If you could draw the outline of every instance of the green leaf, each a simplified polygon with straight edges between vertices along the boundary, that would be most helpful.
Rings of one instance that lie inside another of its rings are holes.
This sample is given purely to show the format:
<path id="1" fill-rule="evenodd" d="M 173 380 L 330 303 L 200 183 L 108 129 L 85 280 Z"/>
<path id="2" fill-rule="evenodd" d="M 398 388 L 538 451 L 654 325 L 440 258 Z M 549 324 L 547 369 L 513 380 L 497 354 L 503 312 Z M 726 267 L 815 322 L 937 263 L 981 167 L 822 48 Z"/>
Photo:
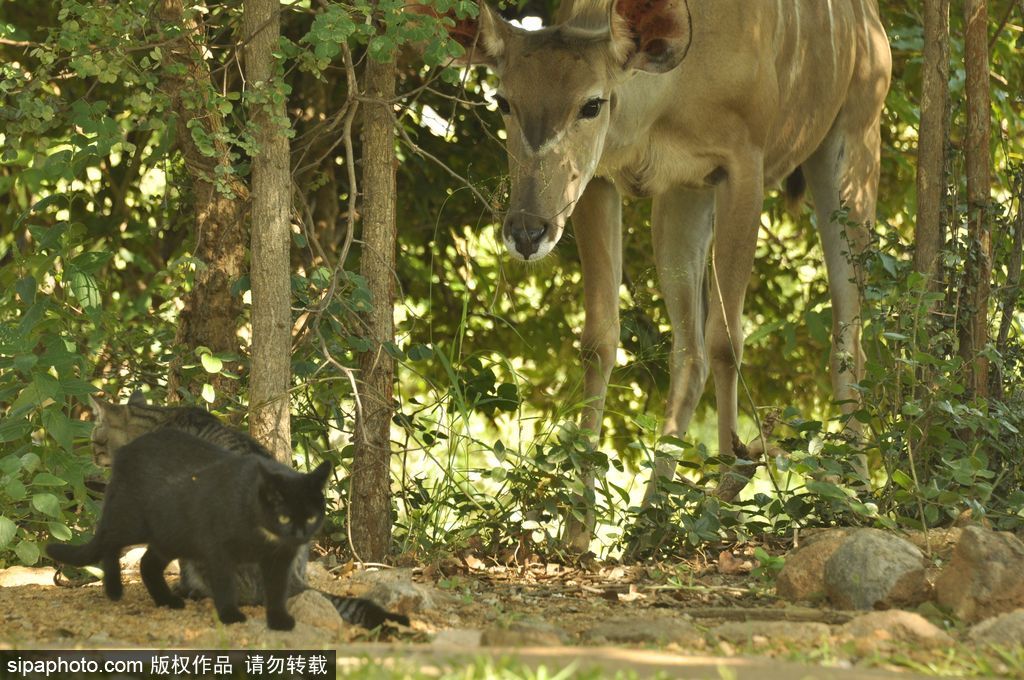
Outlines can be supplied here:
<path id="1" fill-rule="evenodd" d="M 221 359 L 211 354 L 201 354 L 201 362 L 205 370 L 209 373 L 215 374 L 220 372 L 223 367 L 223 363 Z"/>
<path id="2" fill-rule="evenodd" d="M 70 287 L 73 294 L 76 298 L 86 310 L 90 310 L 99 308 L 102 302 L 99 285 L 95 277 L 91 274 L 75 268 L 70 268 Z"/>
<path id="3" fill-rule="evenodd" d="M 49 521 L 47 525 L 51 535 L 55 539 L 59 541 L 69 541 L 72 537 L 72 532 L 64 523 L 55 521 Z"/>
<path id="4" fill-rule="evenodd" d="M 27 566 L 33 566 L 39 559 L 40 555 L 40 551 L 38 547 L 34 542 L 26 541 L 22 541 L 15 547 L 15 552 L 21 562 Z"/>
<path id="5" fill-rule="evenodd" d="M 892 474 L 892 481 L 900 487 L 908 491 L 913 489 L 914 486 L 913 479 L 901 470 L 895 469 Z"/>
<path id="6" fill-rule="evenodd" d="M 38 362 L 38 357 L 34 354 L 23 354 L 14 358 L 13 363 L 14 367 L 20 372 L 25 375 L 28 376 L 31 370 Z"/>
<path id="7" fill-rule="evenodd" d="M 15 285 L 15 290 L 25 306 L 34 304 L 37 287 L 37 280 L 32 276 L 27 276 L 18 280 Z"/>
<path id="8" fill-rule="evenodd" d="M 43 411 L 41 418 L 47 434 L 55 440 L 65 452 L 71 453 L 73 449 L 74 423 L 62 412 L 54 408 L 50 408 Z"/>
<path id="9" fill-rule="evenodd" d="M 50 493 L 39 493 L 32 496 L 32 504 L 35 509 L 40 512 L 51 517 L 59 518 L 61 513 L 60 504 L 56 496 Z"/>
<path id="10" fill-rule="evenodd" d="M 21 456 L 21 468 L 30 473 L 35 471 L 38 467 L 41 461 L 38 455 L 30 452 Z"/>
<path id="11" fill-rule="evenodd" d="M 809 491 L 823 497 L 839 500 L 848 500 L 848 495 L 839 487 L 832 483 L 812 480 L 807 482 L 806 487 Z"/>
<path id="12" fill-rule="evenodd" d="M 216 397 L 216 393 L 214 388 L 211 384 L 207 383 L 203 385 L 201 392 L 201 397 L 208 403 L 213 403 Z"/>
<path id="13" fill-rule="evenodd" d="M 17 528 L 15 523 L 6 516 L 0 516 L 0 549 L 4 548 L 13 540 Z"/>
<path id="14" fill-rule="evenodd" d="M 21 459 L 14 455 L 8 455 L 1 459 L 0 460 L 0 473 L 7 475 L 12 475 L 16 473 L 21 469 L 22 465 Z"/>
<path id="15" fill-rule="evenodd" d="M 27 495 L 27 490 L 24 484 L 19 479 L 11 479 L 4 487 L 4 492 L 12 501 L 22 501 Z"/>
<path id="16" fill-rule="evenodd" d="M 63 486 L 67 484 L 65 480 L 48 472 L 40 472 L 32 479 L 32 484 L 36 486 Z"/>

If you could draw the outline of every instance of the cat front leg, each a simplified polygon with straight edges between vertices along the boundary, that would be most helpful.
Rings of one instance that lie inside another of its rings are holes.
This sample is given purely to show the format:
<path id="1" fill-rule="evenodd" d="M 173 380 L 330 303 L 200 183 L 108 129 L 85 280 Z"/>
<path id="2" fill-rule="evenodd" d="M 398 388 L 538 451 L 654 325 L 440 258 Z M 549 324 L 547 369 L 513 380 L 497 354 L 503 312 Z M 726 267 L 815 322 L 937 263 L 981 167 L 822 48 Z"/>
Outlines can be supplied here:
<path id="1" fill-rule="evenodd" d="M 185 604 L 183 599 L 173 594 L 164 577 L 164 571 L 171 560 L 156 552 L 151 545 L 142 558 L 140 564 L 140 573 L 144 584 L 157 606 L 164 606 L 174 609 L 183 609 Z"/>
<path id="2" fill-rule="evenodd" d="M 247 616 L 238 609 L 237 598 L 233 574 L 234 566 L 220 560 L 208 560 L 206 569 L 208 581 L 219 619 L 223 624 L 239 623 L 247 620 Z"/>
<path id="3" fill-rule="evenodd" d="M 295 620 L 287 611 L 286 603 L 288 582 L 293 555 L 275 555 L 263 559 L 260 564 L 264 582 L 265 603 L 268 628 L 275 630 L 292 630 L 295 625 Z"/>

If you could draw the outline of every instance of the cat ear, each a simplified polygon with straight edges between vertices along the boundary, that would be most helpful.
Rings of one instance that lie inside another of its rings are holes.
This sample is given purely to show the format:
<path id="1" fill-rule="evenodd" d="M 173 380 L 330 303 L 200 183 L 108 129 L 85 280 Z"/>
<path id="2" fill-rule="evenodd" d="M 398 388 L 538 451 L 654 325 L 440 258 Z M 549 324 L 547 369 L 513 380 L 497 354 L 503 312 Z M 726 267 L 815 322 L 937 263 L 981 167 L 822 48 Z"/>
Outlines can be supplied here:
<path id="1" fill-rule="evenodd" d="M 115 409 L 116 405 L 110 402 L 105 401 L 92 395 L 88 396 L 91 409 L 97 417 L 99 417 Z"/>
<path id="2" fill-rule="evenodd" d="M 130 405 L 144 406 L 148 404 L 147 400 L 143 393 L 139 390 L 135 390 L 130 396 L 127 403 Z"/>
<path id="3" fill-rule="evenodd" d="M 322 488 L 326 483 L 332 473 L 333 467 L 330 462 L 324 461 L 314 470 L 308 475 L 311 480 L 315 484 L 317 488 Z"/>

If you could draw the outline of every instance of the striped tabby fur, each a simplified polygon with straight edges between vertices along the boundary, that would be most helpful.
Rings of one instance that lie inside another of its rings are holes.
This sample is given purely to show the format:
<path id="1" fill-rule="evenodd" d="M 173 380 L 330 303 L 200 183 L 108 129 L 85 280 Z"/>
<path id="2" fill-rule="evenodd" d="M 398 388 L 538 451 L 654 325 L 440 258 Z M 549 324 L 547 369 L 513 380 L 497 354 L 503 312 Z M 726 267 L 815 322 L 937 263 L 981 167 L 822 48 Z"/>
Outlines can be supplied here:
<path id="1" fill-rule="evenodd" d="M 91 404 L 96 416 L 91 438 L 95 463 L 108 467 L 118 449 L 141 435 L 165 427 L 181 430 L 239 455 L 256 455 L 272 458 L 272 453 L 247 434 L 224 424 L 215 416 L 198 407 L 170 407 L 147 404 L 142 394 L 135 392 L 126 404 L 121 405 L 90 398 Z M 362 598 L 340 596 L 318 591 L 329 600 L 344 620 L 353 625 L 375 628 L 388 621 L 409 625 L 409 619 L 403 615 L 389 612 L 370 600 Z M 259 605 L 264 602 L 262 576 L 257 565 L 243 565 L 235 576 L 239 604 Z M 210 590 L 201 564 L 187 560 L 180 560 L 181 578 L 175 589 L 180 595 L 196 599 L 209 596 Z M 293 564 L 289 580 L 289 596 L 308 589 L 305 574 L 309 550 L 300 550 Z"/>

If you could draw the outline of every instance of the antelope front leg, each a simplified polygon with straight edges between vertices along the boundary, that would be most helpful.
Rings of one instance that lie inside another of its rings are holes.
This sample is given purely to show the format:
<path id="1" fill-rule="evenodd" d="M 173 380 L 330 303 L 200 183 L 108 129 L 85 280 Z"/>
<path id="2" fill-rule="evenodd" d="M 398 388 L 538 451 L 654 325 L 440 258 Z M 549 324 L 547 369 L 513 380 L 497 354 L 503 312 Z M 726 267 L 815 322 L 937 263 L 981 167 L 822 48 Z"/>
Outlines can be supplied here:
<path id="1" fill-rule="evenodd" d="M 716 213 L 710 287 L 711 296 L 706 339 L 715 385 L 720 455 L 731 453 L 738 426 L 738 371 L 741 363 L 743 347 L 742 310 L 746 290 L 752 270 L 760 215 L 763 205 L 763 161 L 759 154 L 728 165 L 726 179 L 716 189 Z"/>
<path id="2" fill-rule="evenodd" d="M 590 183 L 577 204 L 573 217 L 577 246 L 581 261 L 584 289 L 585 322 L 581 340 L 582 357 L 584 365 L 584 393 L 586 402 L 581 415 L 580 427 L 590 433 L 596 446 L 599 441 L 606 393 L 619 341 L 619 291 L 622 273 L 621 252 L 621 198 L 612 183 L 602 178 L 595 178 Z M 581 522 L 571 515 L 566 518 L 565 542 L 573 551 L 586 552 L 595 526 L 593 493 L 594 481 L 593 469 L 583 470 L 583 480 L 589 492 L 585 502 L 587 506 L 585 521 Z"/>
<path id="3" fill-rule="evenodd" d="M 672 348 L 670 358 L 670 383 L 663 434 L 683 437 L 703 392 L 708 371 L 704 342 L 704 321 L 706 317 L 703 292 L 714 207 L 714 193 L 710 190 L 698 191 L 677 189 L 655 197 L 652 213 L 652 236 L 660 289 L 665 300 L 672 330 Z M 658 458 L 646 489 L 643 504 L 645 508 L 654 501 L 658 487 L 657 478 L 672 479 L 677 463 L 674 458 Z"/>

